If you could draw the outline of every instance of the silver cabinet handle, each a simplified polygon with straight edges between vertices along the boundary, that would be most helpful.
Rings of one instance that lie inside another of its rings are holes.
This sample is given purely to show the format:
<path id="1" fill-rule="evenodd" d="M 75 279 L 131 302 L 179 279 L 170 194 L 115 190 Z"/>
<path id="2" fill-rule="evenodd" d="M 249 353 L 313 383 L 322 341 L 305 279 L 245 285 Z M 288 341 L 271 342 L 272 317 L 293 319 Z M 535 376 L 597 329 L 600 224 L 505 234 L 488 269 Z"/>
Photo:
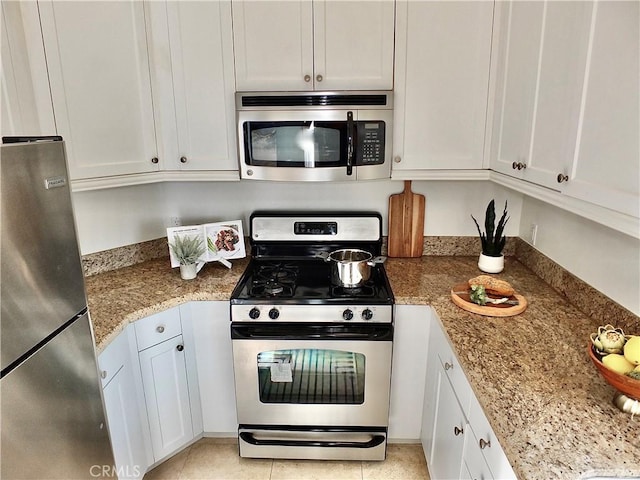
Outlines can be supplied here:
<path id="1" fill-rule="evenodd" d="M 106 370 L 102 370 L 100 373 L 101 378 L 104 379 L 106 378 L 108 374 Z"/>
<path id="2" fill-rule="evenodd" d="M 159 160 L 158 157 L 153 157 L 151 160 L 152 163 L 154 164 L 158 164 Z"/>
<path id="3" fill-rule="evenodd" d="M 187 158 L 186 156 L 182 156 L 181 158 L 180 156 L 180 162 L 184 164 L 187 163 Z"/>
<path id="4" fill-rule="evenodd" d="M 184 350 L 184 346 L 182 344 L 178 344 L 180 345 L 176 345 L 178 346 L 176 347 L 179 352 L 182 352 Z"/>
<path id="5" fill-rule="evenodd" d="M 159 333 L 163 333 L 165 331 L 165 327 L 161 325 L 157 327 L 156 330 Z"/>
<path id="6" fill-rule="evenodd" d="M 453 364 L 446 362 L 445 361 L 444 367 L 445 371 L 447 371 L 453 368 Z"/>
<path id="7" fill-rule="evenodd" d="M 454 429 L 454 435 L 457 436 L 458 436 L 464 433 L 464 429 L 458 428 L 460 427 L 455 426 Z"/>
<path id="8" fill-rule="evenodd" d="M 304 81 L 308 83 L 309 82 L 311 81 L 311 76 L 309 75 L 305 75 L 304 77 Z"/>
<path id="9" fill-rule="evenodd" d="M 491 441 L 485 441 L 484 439 L 480 439 L 479 444 L 480 449 L 483 449 L 487 447 L 491 447 Z"/>
<path id="10" fill-rule="evenodd" d="M 560 183 L 567 182 L 569 179 L 568 175 L 562 174 L 564 173 L 559 173 L 557 177 L 557 182 Z"/>
<path id="11" fill-rule="evenodd" d="M 322 82 L 323 81 L 323 77 L 322 75 L 318 75 L 317 74 L 316 79 L 318 82 Z"/>

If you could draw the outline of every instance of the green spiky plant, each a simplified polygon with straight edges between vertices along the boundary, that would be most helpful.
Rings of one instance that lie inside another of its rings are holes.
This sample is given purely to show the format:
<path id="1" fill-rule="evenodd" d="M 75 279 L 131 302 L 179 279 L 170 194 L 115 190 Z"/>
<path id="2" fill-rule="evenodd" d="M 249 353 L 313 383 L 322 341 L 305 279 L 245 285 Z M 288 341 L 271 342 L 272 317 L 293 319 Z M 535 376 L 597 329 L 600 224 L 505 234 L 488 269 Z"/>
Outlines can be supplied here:
<path id="1" fill-rule="evenodd" d="M 197 236 L 184 236 L 174 235 L 174 243 L 169 243 L 169 247 L 178 260 L 181 265 L 187 265 L 195 263 L 206 251 L 201 238 Z"/>
<path id="2" fill-rule="evenodd" d="M 487 256 L 496 257 L 501 257 L 506 241 L 506 237 L 503 233 L 506 225 L 509 219 L 507 216 L 507 202 L 505 201 L 504 211 L 496 227 L 495 222 L 496 215 L 495 212 L 495 203 L 493 199 L 488 204 L 485 215 L 485 231 L 483 234 L 475 217 L 471 216 L 475 223 L 479 234 L 482 246 L 482 253 Z"/>

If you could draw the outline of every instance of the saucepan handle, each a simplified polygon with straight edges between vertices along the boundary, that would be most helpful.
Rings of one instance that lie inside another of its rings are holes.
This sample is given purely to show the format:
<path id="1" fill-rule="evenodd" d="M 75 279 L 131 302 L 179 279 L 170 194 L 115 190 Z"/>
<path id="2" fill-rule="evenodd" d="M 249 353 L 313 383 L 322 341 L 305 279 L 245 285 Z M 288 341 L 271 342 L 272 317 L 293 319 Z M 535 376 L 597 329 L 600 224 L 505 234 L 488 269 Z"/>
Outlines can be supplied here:
<path id="1" fill-rule="evenodd" d="M 380 264 L 385 262 L 387 258 L 386 256 L 379 256 L 372 258 L 367 264 L 370 266 L 375 266 L 376 264 Z"/>

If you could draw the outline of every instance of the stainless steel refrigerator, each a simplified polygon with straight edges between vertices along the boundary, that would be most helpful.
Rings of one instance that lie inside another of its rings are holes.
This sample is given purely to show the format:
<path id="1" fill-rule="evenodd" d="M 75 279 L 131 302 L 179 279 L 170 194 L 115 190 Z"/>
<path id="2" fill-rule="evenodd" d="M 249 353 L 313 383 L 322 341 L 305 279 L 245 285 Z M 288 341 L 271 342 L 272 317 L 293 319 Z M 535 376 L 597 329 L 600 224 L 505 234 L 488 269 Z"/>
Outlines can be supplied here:
<path id="1" fill-rule="evenodd" d="M 114 474 L 114 463 L 104 413 L 95 355 L 93 333 L 88 314 L 83 274 L 72 208 L 64 145 L 60 137 L 43 138 L 4 138 L 0 148 L 1 192 L 1 284 L 0 350 L 1 354 L 0 405 L 1 454 L 0 475 L 1 479 L 84 479 L 108 477 Z"/>

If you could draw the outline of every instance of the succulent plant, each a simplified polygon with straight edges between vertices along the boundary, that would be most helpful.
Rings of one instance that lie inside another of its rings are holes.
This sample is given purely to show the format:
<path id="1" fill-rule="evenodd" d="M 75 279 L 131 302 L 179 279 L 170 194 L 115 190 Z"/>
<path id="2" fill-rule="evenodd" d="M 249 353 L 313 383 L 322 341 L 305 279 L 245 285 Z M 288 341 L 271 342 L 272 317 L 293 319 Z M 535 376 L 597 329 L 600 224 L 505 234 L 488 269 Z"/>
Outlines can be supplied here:
<path id="1" fill-rule="evenodd" d="M 488 204 L 485 215 L 485 232 L 482 232 L 478 222 L 472 214 L 471 216 L 475 223 L 479 234 L 482 246 L 482 253 L 487 256 L 496 257 L 501 256 L 506 242 L 506 237 L 503 235 L 504 229 L 509 219 L 507 216 L 507 202 L 505 201 L 504 211 L 496 227 L 495 222 L 496 215 L 495 212 L 495 203 L 493 199 Z"/>
<path id="2" fill-rule="evenodd" d="M 623 352 L 623 349 L 627 339 L 622 329 L 613 326 L 609 324 L 598 327 L 598 332 L 590 334 L 590 338 L 597 352 L 601 355 L 608 354 L 619 354 Z"/>
<path id="3" fill-rule="evenodd" d="M 181 265 L 187 265 L 195 263 L 206 252 L 202 239 L 198 236 L 186 236 L 174 235 L 174 243 L 169 243 L 169 246 L 172 252 L 178 260 Z"/>

